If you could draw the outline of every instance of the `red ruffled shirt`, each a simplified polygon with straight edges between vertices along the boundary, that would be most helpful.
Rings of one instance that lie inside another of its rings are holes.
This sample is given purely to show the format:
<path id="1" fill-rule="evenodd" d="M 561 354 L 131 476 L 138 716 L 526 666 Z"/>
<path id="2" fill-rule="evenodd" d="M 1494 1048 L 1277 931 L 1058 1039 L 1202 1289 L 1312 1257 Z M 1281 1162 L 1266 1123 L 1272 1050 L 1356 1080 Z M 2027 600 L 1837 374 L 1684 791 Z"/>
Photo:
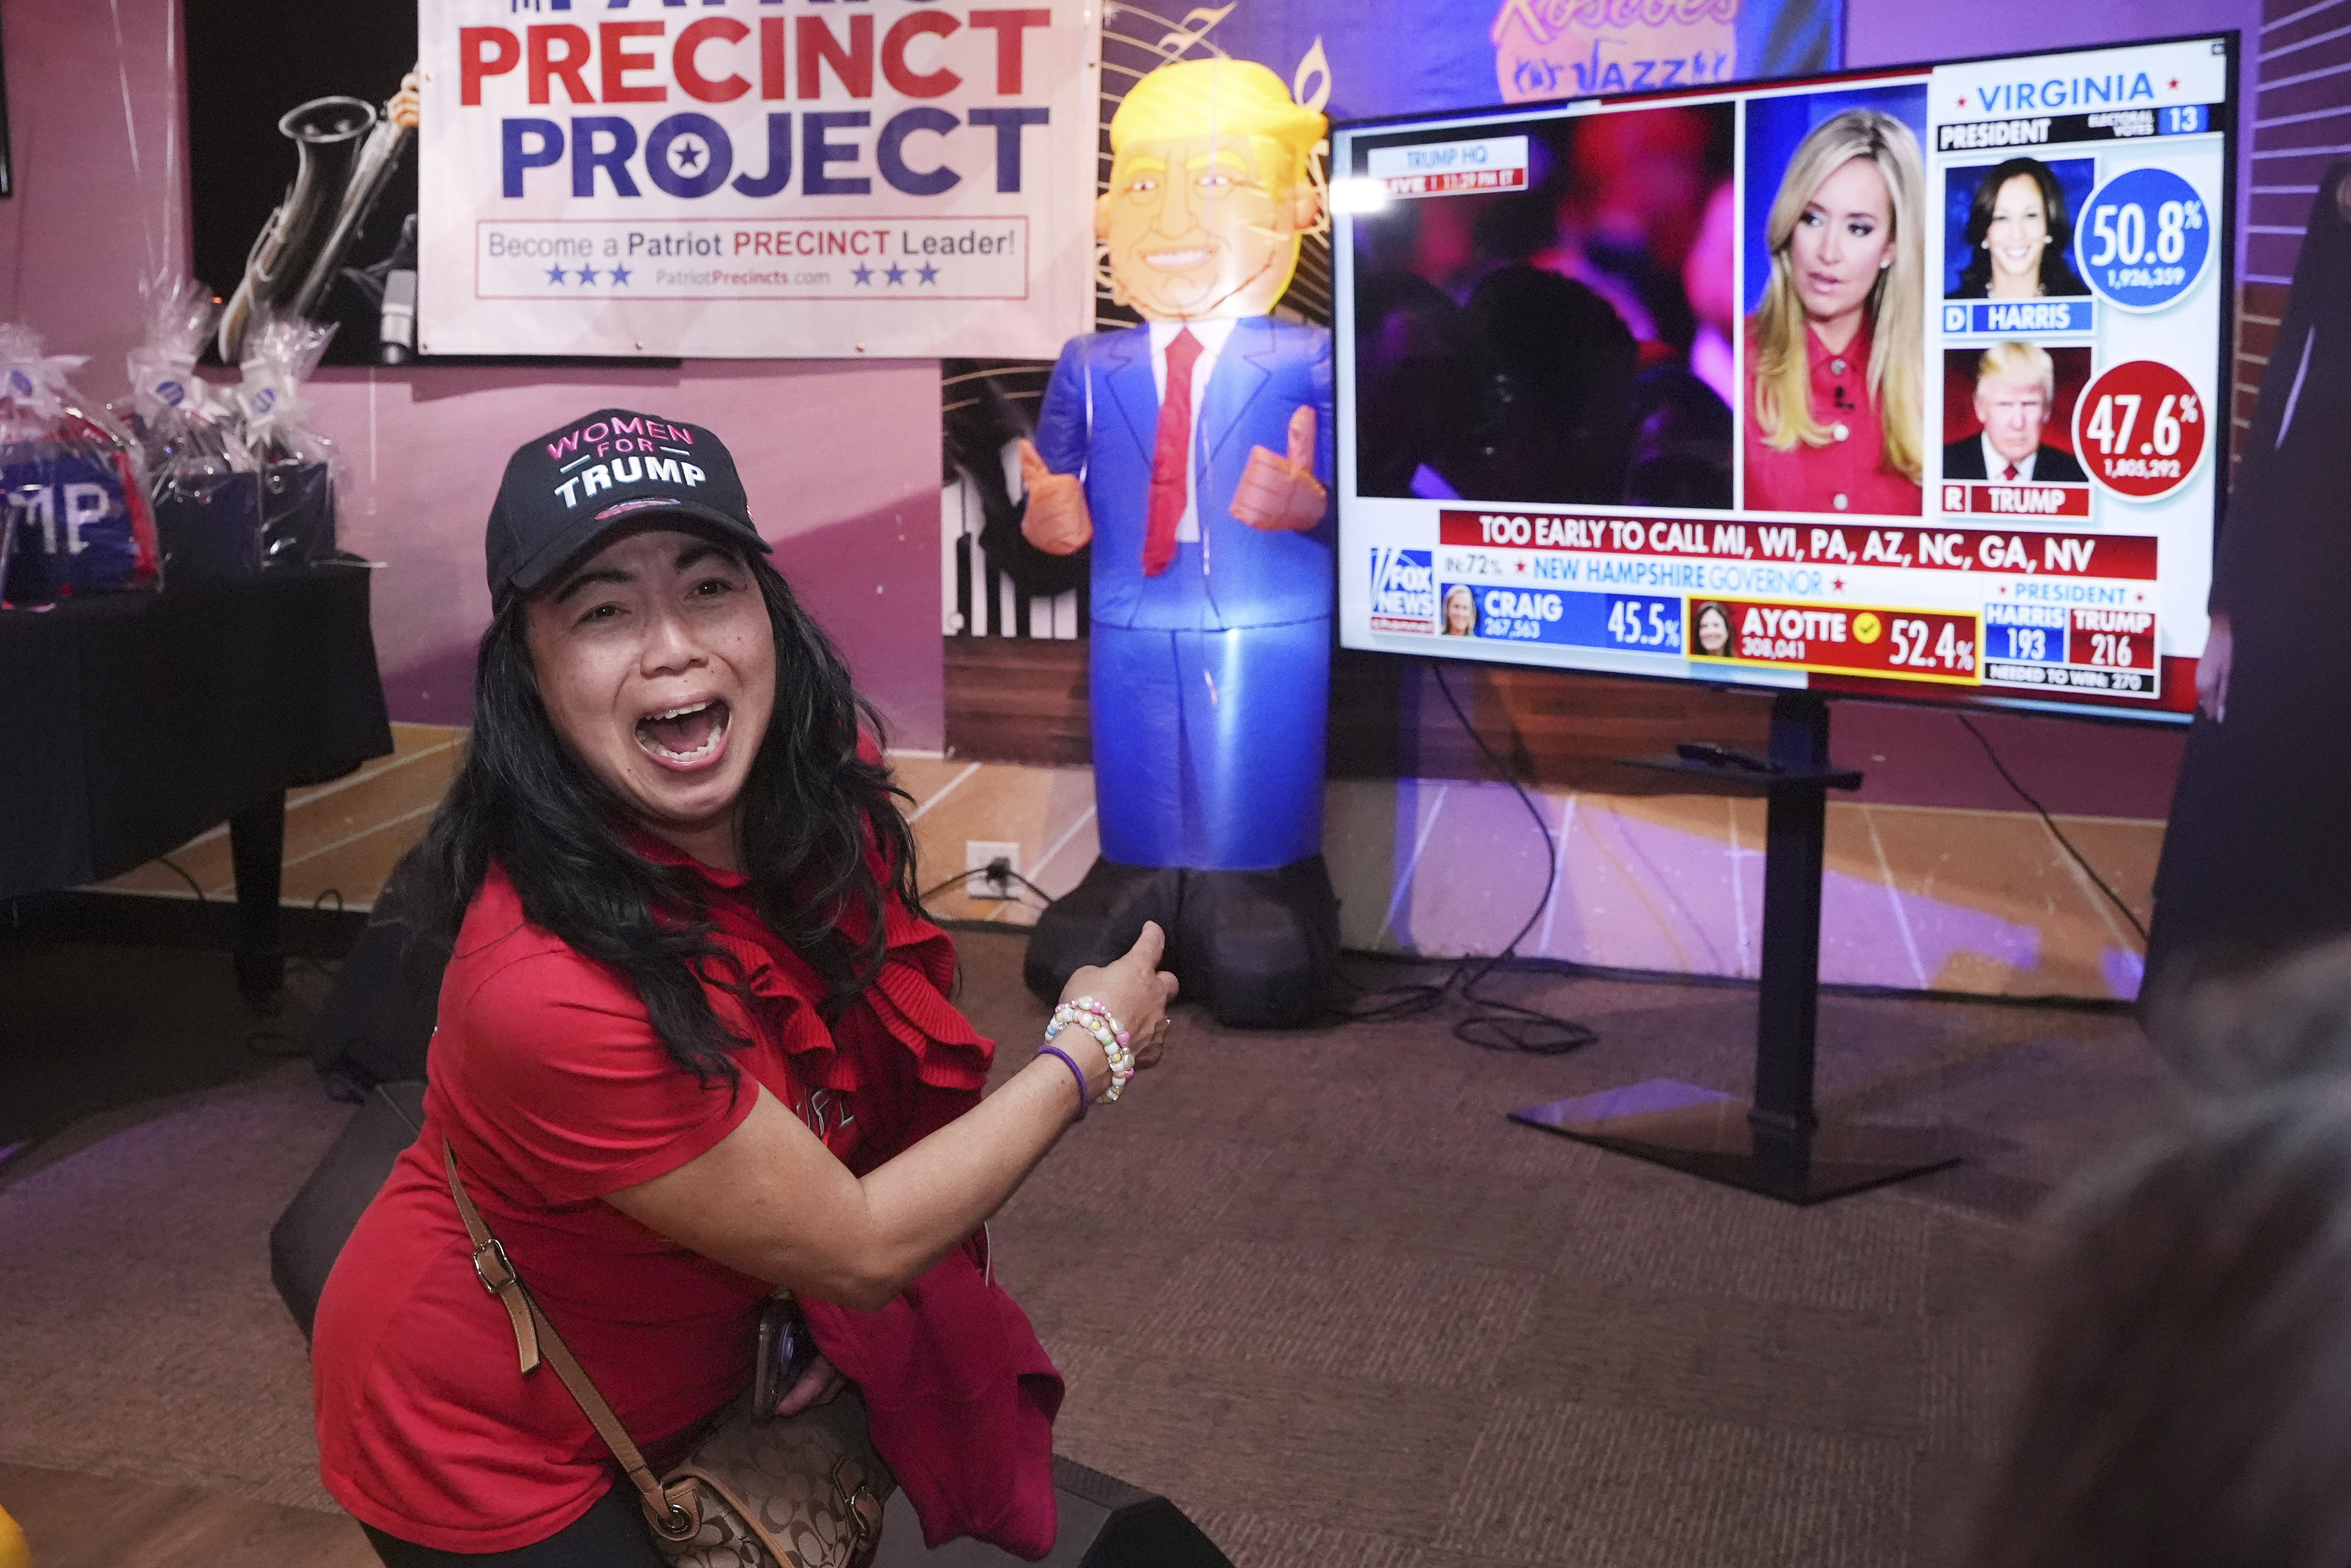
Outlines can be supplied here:
<path id="1" fill-rule="evenodd" d="M 722 1024 L 751 1043 L 733 1054 L 745 1085 L 702 1084 L 670 1061 L 628 980 L 526 921 L 513 883 L 495 866 L 469 908 L 443 984 L 422 1133 L 360 1220 L 325 1287 L 314 1333 L 314 1387 L 322 1481 L 357 1518 L 402 1539 L 445 1552 L 490 1553 L 544 1540 L 582 1514 L 612 1481 L 608 1450 L 552 1375 L 519 1375 L 507 1318 L 477 1281 L 437 1152 L 447 1138 L 480 1208 L 539 1302 L 657 1469 L 677 1461 L 706 1417 L 747 1385 L 764 1283 L 664 1240 L 601 1199 L 690 1162 L 741 1124 L 762 1085 L 799 1115 L 852 1170 L 867 1171 L 977 1103 L 993 1049 L 945 998 L 955 959 L 947 936 L 891 899 L 884 909 L 886 959 L 876 982 L 828 1028 L 818 1009 L 826 986 L 757 915 L 742 877 L 701 865 L 649 839 L 639 852 L 701 873 L 718 947 L 736 960 L 748 1000 L 714 984 L 706 991 Z M 1018 1306 L 983 1276 L 977 1241 L 954 1252 L 880 1314 L 808 1303 L 820 1345 L 866 1393 L 877 1446 L 903 1479 L 934 1542 L 969 1532 L 1037 1557 L 1053 1540 L 1050 1431 L 1062 1384 Z M 953 1389 L 940 1389 L 940 1365 L 956 1368 Z"/>
<path id="2" fill-rule="evenodd" d="M 1833 435 L 1830 443 L 1817 449 L 1800 443 L 1784 453 L 1767 444 L 1755 418 L 1755 377 L 1760 356 L 1752 318 L 1746 329 L 1744 392 L 1744 505 L 1748 509 L 1872 516 L 1919 516 L 1924 496 L 1920 484 L 1884 466 L 1884 425 L 1866 382 L 1874 327 L 1865 316 L 1859 332 L 1840 350 L 1830 350 L 1808 324 L 1804 333 L 1811 377 L 1811 413 Z"/>

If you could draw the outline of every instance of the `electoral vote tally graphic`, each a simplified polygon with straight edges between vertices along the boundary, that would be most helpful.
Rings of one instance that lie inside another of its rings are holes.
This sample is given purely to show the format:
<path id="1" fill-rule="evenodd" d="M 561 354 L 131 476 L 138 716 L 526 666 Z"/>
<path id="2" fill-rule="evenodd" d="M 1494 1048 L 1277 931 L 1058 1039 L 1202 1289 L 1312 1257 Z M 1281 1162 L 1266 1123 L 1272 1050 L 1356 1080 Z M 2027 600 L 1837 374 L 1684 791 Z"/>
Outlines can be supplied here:
<path id="1" fill-rule="evenodd" d="M 1053 0 L 1010 8 L 892 0 L 846 9 L 722 0 L 686 9 L 581 5 L 567 0 L 422 0 L 418 12 L 421 66 L 420 351 L 429 354 L 658 355 L 695 357 L 1049 356 L 1087 320 L 1093 283 L 1086 208 L 1096 150 L 1093 15 L 1083 0 Z"/>
<path id="2" fill-rule="evenodd" d="M 1746 328 L 1728 333 L 1744 365 L 1723 377 L 1748 456 L 1728 505 L 1642 506 L 1636 485 L 1612 495 L 1516 495 L 1479 488 L 1474 465 L 1431 473 L 1409 494 L 1367 483 L 1383 454 L 1344 447 L 1368 429 L 1343 417 L 1340 622 L 1346 645 L 1619 672 L 2115 709 L 2183 720 L 2194 706 L 2226 403 L 2220 383 L 2231 68 L 2226 39 L 2209 37 L 1722 92 L 1741 115 L 1738 277 Z M 1587 131 L 1550 132 L 1524 118 L 1468 117 L 1338 133 L 1341 300 L 1377 256 L 1380 213 L 1537 183 L 1549 145 L 1584 146 Z M 1759 377 L 1775 265 L 1825 287 L 1853 266 L 1782 237 L 1807 204 L 1844 202 L 1877 226 L 1856 335 L 1824 347 L 1818 318 L 1782 353 L 1811 352 L 1814 427 L 1783 437 L 1794 482 L 1759 491 Z M 1563 122 L 1661 111 L 1603 99 L 1558 111 Z M 1376 390 L 1342 352 L 1342 390 L 1360 409 Z M 1713 607 L 1702 642 L 1690 617 Z"/>

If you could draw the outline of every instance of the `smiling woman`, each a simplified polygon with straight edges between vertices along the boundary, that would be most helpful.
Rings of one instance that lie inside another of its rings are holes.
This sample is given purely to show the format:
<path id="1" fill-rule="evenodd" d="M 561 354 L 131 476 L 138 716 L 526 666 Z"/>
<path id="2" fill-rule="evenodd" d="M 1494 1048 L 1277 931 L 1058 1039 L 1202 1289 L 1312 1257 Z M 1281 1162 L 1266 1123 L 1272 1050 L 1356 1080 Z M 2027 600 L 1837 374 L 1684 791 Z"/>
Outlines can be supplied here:
<path id="1" fill-rule="evenodd" d="M 805 1318 L 774 1340 L 813 1354 L 758 1354 L 786 1416 L 861 1385 L 876 1449 L 901 1475 L 932 1539 L 971 1532 L 1034 1558 L 1051 1545 L 1050 1427 L 1061 1385 L 1019 1309 L 991 1280 L 981 1228 L 1075 1118 L 1161 1054 L 1174 977 L 1158 972 L 1158 928 L 1112 966 L 1079 971 L 1063 1000 L 1061 1040 L 981 1101 L 993 1049 L 945 998 L 955 956 L 914 898 L 911 838 L 878 748 L 879 724 L 834 651 L 767 559 L 726 448 L 706 429 L 605 409 L 526 445 L 508 463 L 485 546 L 496 612 L 479 653 L 475 730 L 423 849 L 423 938 L 450 945 L 421 1134 L 360 1222 L 323 1291 L 312 1349 L 322 1479 L 394 1568 L 450 1561 L 646 1568 L 659 1561 L 629 1486 L 616 1486 L 606 1437 L 560 1386 L 517 1374 L 537 1352 L 482 1286 L 496 1273 L 460 1206 L 456 1175 L 511 1270 L 551 1323 L 653 1470 L 667 1469 L 746 1388 L 778 1286 Z M 913 1368 L 955 1367 L 960 1401 L 947 1406 Z"/>

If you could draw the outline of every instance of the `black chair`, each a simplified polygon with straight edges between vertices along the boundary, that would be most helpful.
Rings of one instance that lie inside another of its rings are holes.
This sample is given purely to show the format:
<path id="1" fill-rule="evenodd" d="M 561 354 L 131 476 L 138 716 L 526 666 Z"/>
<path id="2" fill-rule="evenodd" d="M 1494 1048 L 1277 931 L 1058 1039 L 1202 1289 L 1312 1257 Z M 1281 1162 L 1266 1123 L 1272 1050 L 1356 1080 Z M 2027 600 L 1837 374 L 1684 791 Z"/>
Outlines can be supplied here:
<path id="1" fill-rule="evenodd" d="M 376 1085 L 367 1092 L 360 1109 L 273 1227 L 269 1237 L 272 1282 L 307 1338 L 310 1335 L 319 1297 L 330 1270 L 364 1209 L 381 1187 L 398 1156 L 419 1136 L 425 1083 L 420 1079 Z"/>

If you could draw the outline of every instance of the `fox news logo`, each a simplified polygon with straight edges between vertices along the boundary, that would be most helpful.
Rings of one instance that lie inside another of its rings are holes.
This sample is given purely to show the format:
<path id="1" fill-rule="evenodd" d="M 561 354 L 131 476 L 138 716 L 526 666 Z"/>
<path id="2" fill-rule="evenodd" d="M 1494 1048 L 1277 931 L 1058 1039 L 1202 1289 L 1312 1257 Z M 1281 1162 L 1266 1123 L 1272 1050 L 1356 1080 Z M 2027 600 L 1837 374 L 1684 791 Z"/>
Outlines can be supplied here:
<path id="1" fill-rule="evenodd" d="M 1371 629 L 1379 631 L 1428 633 L 1436 630 L 1437 601 L 1431 551 L 1377 547 L 1371 551 Z"/>

